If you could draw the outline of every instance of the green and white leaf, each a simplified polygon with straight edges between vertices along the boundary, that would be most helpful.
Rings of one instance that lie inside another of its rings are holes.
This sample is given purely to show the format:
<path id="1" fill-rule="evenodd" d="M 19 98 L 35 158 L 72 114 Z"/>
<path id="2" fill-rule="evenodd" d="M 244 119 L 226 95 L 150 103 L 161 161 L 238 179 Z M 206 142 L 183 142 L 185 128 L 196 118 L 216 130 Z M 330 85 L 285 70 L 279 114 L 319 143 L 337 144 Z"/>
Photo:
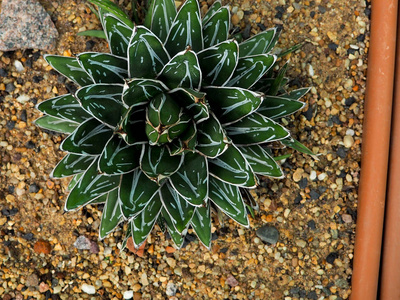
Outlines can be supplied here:
<path id="1" fill-rule="evenodd" d="M 163 82 L 157 80 L 149 79 L 132 79 L 125 83 L 123 91 L 122 98 L 123 102 L 130 107 L 138 106 L 140 105 L 147 104 L 150 100 L 158 95 L 167 91 L 168 89 Z"/>
<path id="2" fill-rule="evenodd" d="M 265 96 L 264 100 L 261 104 L 257 111 L 259 113 L 266 117 L 273 119 L 281 118 L 285 116 L 290 115 L 303 108 L 305 103 L 300 101 L 292 100 L 278 96 L 271 96 L 267 95 L 269 96 Z"/>
<path id="3" fill-rule="evenodd" d="M 204 16 L 202 20 L 202 24 L 204 25 L 214 14 L 215 13 L 222 7 L 221 0 L 216 0 L 209 8 L 205 15 Z"/>
<path id="4" fill-rule="evenodd" d="M 202 21 L 203 25 L 221 8 L 222 7 L 221 0 L 216 0 L 208 9 L 208 10 L 204 16 Z"/>
<path id="5" fill-rule="evenodd" d="M 119 84 L 93 84 L 80 89 L 76 92 L 76 96 L 80 102 L 83 108 L 100 121 L 113 127 L 117 126 L 121 122 L 121 117 L 127 112 L 127 108 L 122 101 L 121 96 L 122 98 L 123 85 Z"/>
<path id="6" fill-rule="evenodd" d="M 105 175 L 99 174 L 97 168 L 97 158 L 83 175 L 78 182 L 71 191 L 66 201 L 65 206 L 65 210 L 68 211 L 76 209 L 90 203 L 91 201 L 104 194 L 118 187 L 120 180 L 120 175 L 109 176 Z"/>
<path id="7" fill-rule="evenodd" d="M 42 102 L 37 105 L 37 109 L 49 115 L 53 116 L 57 118 L 64 119 L 75 122 L 80 123 L 92 117 L 81 107 L 79 102 L 70 94 L 65 95 L 59 96 L 47 100 Z"/>
<path id="8" fill-rule="evenodd" d="M 150 6 L 150 8 L 145 18 L 144 25 L 152 31 L 161 41 L 165 41 L 170 30 L 177 13 L 175 3 L 175 1 L 171 0 L 153 0 Z"/>
<path id="9" fill-rule="evenodd" d="M 180 196 L 190 203 L 191 205 L 198 206 L 202 205 L 206 200 L 208 196 L 208 169 L 207 158 L 197 153 L 189 152 L 185 153 L 183 162 L 181 166 L 177 172 L 170 176 L 170 183 Z"/>
<path id="10" fill-rule="evenodd" d="M 228 135 L 236 145 L 250 145 L 263 143 L 275 141 L 284 139 L 290 135 L 288 131 L 282 126 L 270 119 L 256 112 L 252 114 L 243 118 L 237 122 L 230 125 L 225 128 Z"/>
<path id="11" fill-rule="evenodd" d="M 35 124 L 41 128 L 61 133 L 69 134 L 73 132 L 79 125 L 79 123 L 73 122 L 68 120 L 62 119 L 47 115 L 45 115 L 35 120 Z"/>
<path id="12" fill-rule="evenodd" d="M 148 143 L 148 139 L 145 132 L 146 112 L 146 105 L 141 105 L 143 106 L 134 107 L 128 111 L 125 118 L 122 122 L 121 126 L 121 130 L 116 133 L 119 134 L 123 137 L 127 144 L 133 145 L 140 144 Z"/>
<path id="13" fill-rule="evenodd" d="M 86 52 L 78 55 L 77 58 L 80 65 L 89 75 L 95 83 L 124 83 L 124 79 L 128 77 L 128 63 L 126 59 L 112 54 L 92 52 Z"/>
<path id="14" fill-rule="evenodd" d="M 203 121 L 209 118 L 209 110 L 205 98 L 206 94 L 189 88 L 177 88 L 170 91 L 169 93 L 174 100 L 182 107 L 184 107 L 191 115 L 194 121 L 198 123 Z"/>
<path id="15" fill-rule="evenodd" d="M 252 145 L 250 146 L 244 146 L 238 147 L 239 150 L 243 155 L 249 163 L 255 173 L 261 175 L 267 176 L 275 178 L 283 178 L 283 171 L 279 165 L 271 155 L 259 145 Z"/>
<path id="16" fill-rule="evenodd" d="M 195 207 L 190 204 L 186 201 L 178 194 L 176 190 L 171 187 L 167 182 L 161 187 L 160 191 L 160 195 L 163 206 L 166 210 L 171 218 L 171 220 L 176 230 L 181 233 L 186 229 L 193 215 Z"/>
<path id="17" fill-rule="evenodd" d="M 266 54 L 270 52 L 274 46 L 276 42 L 274 38 L 277 33 L 277 28 L 273 28 L 266 30 L 259 33 L 250 38 L 243 42 L 239 46 L 239 53 L 240 57 L 244 57 L 256 55 L 261 54 Z"/>
<path id="18" fill-rule="evenodd" d="M 137 169 L 135 171 L 122 175 L 121 184 L 119 190 L 119 197 L 121 202 L 122 212 L 125 218 L 129 219 L 136 216 L 144 209 L 147 204 L 151 202 L 154 196 L 158 193 L 159 187 L 156 183 L 147 178 L 141 170 Z"/>
<path id="19" fill-rule="evenodd" d="M 228 216 L 241 225 L 248 227 L 249 223 L 245 204 L 244 203 L 240 192 L 238 187 L 230 184 L 226 183 L 214 178 L 210 178 L 210 188 L 209 198 Z"/>
<path id="20" fill-rule="evenodd" d="M 174 225 L 173 220 L 165 208 L 162 208 L 161 213 L 162 218 L 165 223 L 167 230 L 171 237 L 176 247 L 176 248 L 180 249 L 183 244 L 184 240 L 183 234 L 178 232 L 175 228 Z"/>
<path id="21" fill-rule="evenodd" d="M 65 156 L 56 166 L 49 177 L 56 178 L 61 178 L 70 176 L 82 173 L 92 164 L 96 156 L 92 156 L 78 155 L 70 153 Z"/>
<path id="22" fill-rule="evenodd" d="M 169 54 L 172 56 L 184 50 L 189 46 L 193 51 L 197 52 L 203 49 L 203 44 L 202 27 L 200 17 L 200 13 L 199 4 L 197 0 L 186 0 L 181 7 L 176 16 L 166 39 L 165 46 Z"/>
<path id="23" fill-rule="evenodd" d="M 277 75 L 274 79 L 272 84 L 268 92 L 268 95 L 275 96 L 277 95 L 282 88 L 286 83 L 285 76 L 287 69 L 289 65 L 289 61 L 287 61 L 284 65 L 279 71 Z"/>
<path id="24" fill-rule="evenodd" d="M 144 148 L 142 153 L 140 165 L 141 170 L 152 180 L 159 183 L 164 179 L 169 177 L 179 169 L 183 161 L 183 156 L 170 156 L 168 151 L 166 147 L 143 145 Z"/>
<path id="25" fill-rule="evenodd" d="M 195 210 L 194 214 L 191 221 L 191 225 L 194 231 L 203 245 L 208 249 L 210 249 L 211 245 L 211 217 L 210 204 L 209 201 L 205 207 L 196 207 Z"/>
<path id="26" fill-rule="evenodd" d="M 187 49 L 176 54 L 164 67 L 160 73 L 157 79 L 163 82 L 171 89 L 179 87 L 194 89 L 199 89 L 201 84 L 202 76 L 198 60 L 196 54 L 191 50 Z M 194 0 L 187 0 L 192 1 Z"/>
<path id="27" fill-rule="evenodd" d="M 310 91 L 311 88 L 301 88 L 299 89 L 293 90 L 287 93 L 279 95 L 279 97 L 287 98 L 288 99 L 298 101 L 306 94 Z"/>
<path id="28" fill-rule="evenodd" d="M 47 63 L 57 71 L 80 86 L 85 86 L 93 83 L 92 78 L 85 71 L 81 66 L 76 58 L 63 56 L 53 55 L 44 55 L 44 59 L 45 59 Z"/>
<path id="29" fill-rule="evenodd" d="M 123 221 L 123 218 L 121 210 L 121 206 L 118 200 L 118 189 L 114 189 L 108 193 L 107 198 L 102 215 L 101 220 L 99 231 L 99 235 L 100 239 L 104 239 L 107 235 L 114 231 L 120 222 Z"/>
<path id="30" fill-rule="evenodd" d="M 139 163 L 142 147 L 135 145 L 129 145 L 124 141 L 122 137 L 118 135 L 114 135 L 108 142 L 105 147 L 99 159 L 99 163 L 98 167 L 99 171 L 105 174 L 112 175 L 128 173 L 138 167 L 139 167 Z"/>
<path id="31" fill-rule="evenodd" d="M 132 225 L 133 241 L 136 248 L 138 248 L 146 239 L 149 234 L 153 228 L 162 208 L 162 203 L 158 192 L 154 197 L 140 213 L 138 216 L 133 219 Z"/>
<path id="32" fill-rule="evenodd" d="M 129 41 L 132 35 L 132 28 L 114 15 L 108 13 L 103 16 L 103 26 L 106 38 L 107 38 L 111 53 L 115 55 L 123 57 L 127 57 Z"/>
<path id="33" fill-rule="evenodd" d="M 107 12 L 117 17 L 122 21 L 128 26 L 132 28 L 133 28 L 133 24 L 128 15 L 121 9 L 120 9 L 118 5 L 109 0 L 87 0 L 93 4 L 97 5 L 102 11 Z"/>
<path id="34" fill-rule="evenodd" d="M 61 150 L 66 151 L 77 154 L 86 155 L 96 155 L 101 154 L 104 148 L 108 141 L 113 135 L 113 130 L 104 124 L 93 118 L 84 122 L 69 136 L 61 143 L 60 148 Z"/>
<path id="35" fill-rule="evenodd" d="M 276 60 L 276 56 L 272 55 L 264 54 L 257 55 L 239 58 L 237 66 L 231 78 L 227 84 L 227 86 L 233 86 L 240 87 L 248 89 L 252 87 L 274 64 Z"/>
<path id="36" fill-rule="evenodd" d="M 77 183 L 83 175 L 85 173 L 80 173 L 73 176 L 68 185 L 67 190 L 68 192 L 72 190 L 73 188 Z"/>
<path id="37" fill-rule="evenodd" d="M 213 112 L 217 115 L 219 120 L 223 126 L 236 122 L 246 116 L 251 114 L 258 109 L 263 100 L 263 95 L 246 89 L 233 87 L 207 87 L 203 89 L 207 94 L 207 100 Z"/>
<path id="38" fill-rule="evenodd" d="M 208 160 L 208 165 L 210 174 L 222 181 L 234 185 L 242 187 L 252 188 L 256 187 L 258 180 L 251 167 L 243 155 L 238 149 L 235 145 L 229 145 L 228 149 L 223 153 L 216 158 Z"/>
<path id="39" fill-rule="evenodd" d="M 220 43 L 212 47 L 203 50 L 197 53 L 198 58 L 200 67 L 202 72 L 204 82 L 210 85 L 219 86 L 224 86 L 229 80 L 233 74 L 238 62 L 238 43 L 234 40 L 229 40 Z"/>
<path id="40" fill-rule="evenodd" d="M 225 41 L 228 39 L 228 35 L 230 28 L 230 13 L 228 7 L 222 7 L 216 11 L 203 25 L 203 32 L 204 48 L 208 48 Z"/>
<path id="41" fill-rule="evenodd" d="M 169 55 L 158 37 L 152 32 L 144 26 L 136 26 L 129 44 L 128 53 L 128 72 L 130 78 L 155 78 L 157 74 L 161 71 L 164 66 L 170 59 Z"/>
<path id="42" fill-rule="evenodd" d="M 224 129 L 217 119 L 214 114 L 211 113 L 209 118 L 201 123 L 197 124 L 197 143 L 196 150 L 202 154 L 210 158 L 214 158 L 222 154 L 226 150 L 229 143 L 230 143 Z"/>

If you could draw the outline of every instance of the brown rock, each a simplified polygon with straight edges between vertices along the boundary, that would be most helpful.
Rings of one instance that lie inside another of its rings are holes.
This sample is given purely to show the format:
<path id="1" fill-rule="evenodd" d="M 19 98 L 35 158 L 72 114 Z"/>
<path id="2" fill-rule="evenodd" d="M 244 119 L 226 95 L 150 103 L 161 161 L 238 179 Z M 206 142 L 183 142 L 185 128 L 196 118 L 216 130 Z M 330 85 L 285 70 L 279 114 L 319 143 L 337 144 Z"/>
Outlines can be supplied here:
<path id="1" fill-rule="evenodd" d="M 127 242 L 127 248 L 132 252 L 138 256 L 141 257 L 145 256 L 144 255 L 144 249 L 146 244 L 146 240 L 139 248 L 135 248 L 132 238 L 129 238 Z"/>
<path id="2" fill-rule="evenodd" d="M 38 240 L 35 244 L 34 246 L 34 250 L 35 252 L 40 254 L 41 253 L 48 254 L 50 253 L 52 249 L 51 244 L 47 241 L 42 240 Z"/>

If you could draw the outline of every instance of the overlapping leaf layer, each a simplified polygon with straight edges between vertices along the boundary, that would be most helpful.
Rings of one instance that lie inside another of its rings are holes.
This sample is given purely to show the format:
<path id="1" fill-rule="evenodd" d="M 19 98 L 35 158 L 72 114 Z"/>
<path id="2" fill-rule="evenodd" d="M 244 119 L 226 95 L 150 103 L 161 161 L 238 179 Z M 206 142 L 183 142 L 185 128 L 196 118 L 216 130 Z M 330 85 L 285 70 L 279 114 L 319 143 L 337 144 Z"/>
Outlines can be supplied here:
<path id="1" fill-rule="evenodd" d="M 241 43 L 230 37 L 230 11 L 217 0 L 201 19 L 198 0 L 186 0 L 177 12 L 174 0 L 152 0 L 143 25 L 134 24 L 120 8 L 108 0 L 88 0 L 99 7 L 99 14 L 111 53 L 82 53 L 75 58 L 47 55 L 46 60 L 55 69 L 80 86 L 77 92 L 44 101 L 37 106 L 45 115 L 35 122 L 41 127 L 70 135 L 61 143 L 61 149 L 68 153 L 54 169 L 52 176 L 57 178 L 71 176 L 70 192 L 65 205 L 66 210 L 77 209 L 88 204 L 105 203 L 100 228 L 100 239 L 115 229 L 120 222 L 127 221 L 129 225 L 126 238 L 132 237 L 135 245 L 140 247 L 157 222 L 166 228 L 177 247 L 182 246 L 187 229 L 191 227 L 205 246 L 211 247 L 211 211 L 220 210 L 241 225 L 249 226 L 246 207 L 242 195 L 243 189 L 256 188 L 258 179 L 256 174 L 278 178 L 282 176 L 282 171 L 271 155 L 266 143 L 277 141 L 306 152 L 310 151 L 291 138 L 289 132 L 277 121 L 282 117 L 292 114 L 304 106 L 299 100 L 309 89 L 301 89 L 287 93 L 283 89 L 286 82 L 284 75 L 287 64 L 275 78 L 272 70 L 278 58 L 270 52 L 280 36 L 275 28 L 260 33 Z"/>

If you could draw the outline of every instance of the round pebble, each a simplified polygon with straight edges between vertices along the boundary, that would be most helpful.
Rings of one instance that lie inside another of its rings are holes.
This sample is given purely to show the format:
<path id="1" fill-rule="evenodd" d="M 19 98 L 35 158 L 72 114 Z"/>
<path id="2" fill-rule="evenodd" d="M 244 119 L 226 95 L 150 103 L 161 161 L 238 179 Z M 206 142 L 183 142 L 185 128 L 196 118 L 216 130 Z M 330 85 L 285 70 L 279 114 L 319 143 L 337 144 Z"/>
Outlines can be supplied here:
<path id="1" fill-rule="evenodd" d="M 271 244 L 271 245 L 276 244 L 279 239 L 279 232 L 275 227 L 267 225 L 265 225 L 256 230 L 256 234 L 260 239 L 266 243 Z"/>

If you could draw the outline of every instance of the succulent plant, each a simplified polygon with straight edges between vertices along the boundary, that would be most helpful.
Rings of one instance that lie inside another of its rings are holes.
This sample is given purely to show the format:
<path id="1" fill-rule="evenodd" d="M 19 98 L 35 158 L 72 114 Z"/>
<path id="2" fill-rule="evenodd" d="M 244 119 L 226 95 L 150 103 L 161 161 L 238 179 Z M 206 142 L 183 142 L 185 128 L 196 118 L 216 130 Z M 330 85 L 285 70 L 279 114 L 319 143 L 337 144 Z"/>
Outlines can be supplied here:
<path id="1" fill-rule="evenodd" d="M 98 6 L 98 12 L 111 53 L 84 52 L 73 58 L 46 54 L 45 59 L 53 68 L 80 87 L 75 93 L 59 96 L 39 103 L 37 109 L 46 114 L 35 121 L 38 126 L 68 135 L 59 147 L 68 153 L 57 165 L 50 176 L 57 178 L 72 176 L 65 206 L 65 211 L 76 210 L 88 204 L 105 203 L 100 226 L 100 238 L 104 238 L 122 222 L 128 221 L 125 243 L 131 236 L 137 248 L 144 242 L 156 223 L 167 230 L 176 246 L 180 247 L 189 228 L 193 229 L 201 242 L 209 249 L 211 242 L 211 220 L 213 211 L 222 212 L 241 225 L 249 227 L 248 210 L 252 207 L 245 204 L 249 190 L 258 185 L 258 175 L 280 178 L 283 174 L 272 154 L 269 144 L 277 141 L 306 153 L 311 152 L 292 138 L 288 130 L 278 123 L 280 119 L 301 109 L 304 103 L 298 100 L 308 91 L 308 87 L 286 93 L 286 63 L 278 73 L 273 70 L 279 56 L 270 54 L 280 35 L 277 28 L 266 30 L 240 43 L 230 35 L 230 10 L 217 0 L 202 18 L 197 0 L 186 0 L 177 11 L 173 0 L 152 0 L 142 25 L 136 24 L 116 5 L 108 0 L 88 0 Z M 296 46 L 283 53 L 292 52 Z"/>

